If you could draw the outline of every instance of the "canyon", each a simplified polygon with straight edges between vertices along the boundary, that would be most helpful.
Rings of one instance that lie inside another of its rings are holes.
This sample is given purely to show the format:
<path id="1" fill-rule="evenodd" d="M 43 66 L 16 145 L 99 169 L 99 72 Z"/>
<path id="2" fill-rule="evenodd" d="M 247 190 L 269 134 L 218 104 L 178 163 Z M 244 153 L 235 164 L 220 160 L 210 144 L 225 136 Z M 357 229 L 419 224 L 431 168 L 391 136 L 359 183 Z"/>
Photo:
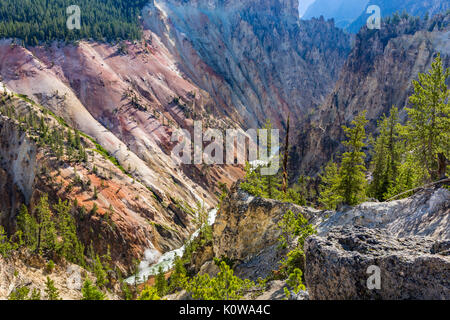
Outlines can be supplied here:
<path id="1" fill-rule="evenodd" d="M 395 260 L 381 260 L 384 266 L 408 259 L 413 267 L 420 265 L 422 255 L 431 269 L 448 269 L 449 195 L 446 189 L 428 190 L 410 198 L 387 203 L 365 203 L 351 209 L 326 211 L 250 196 L 234 184 L 246 174 L 243 165 L 180 164 L 170 156 L 176 144 L 171 135 L 181 128 L 193 133 L 195 121 L 202 121 L 203 128 L 244 130 L 261 128 L 268 118 L 283 138 L 290 118 L 289 182 L 293 185 L 302 174 L 316 178 L 324 165 L 342 152 L 343 125 L 348 125 L 362 110 L 367 110 L 368 132 L 376 136 L 376 121 L 394 105 L 399 107 L 402 120 L 412 91 L 411 82 L 428 69 L 437 53 L 441 54 L 445 67 L 450 66 L 450 15 L 445 0 L 407 6 L 413 15 L 430 8 L 430 17 L 426 20 L 404 15 L 397 21 L 383 20 L 381 30 L 368 30 L 359 18 L 352 23 L 323 18 L 299 19 L 297 0 L 194 0 L 149 0 L 141 13 L 143 39 L 103 42 L 85 39 L 71 42 L 55 41 L 25 47 L 16 39 L 0 39 L 0 95 L 10 97 L 4 104 L 15 110 L 16 116 L 4 112 L 0 116 L 0 222 L 10 236 L 16 229 L 17 212 L 23 203 L 33 210 L 44 193 L 54 205 L 58 199 L 69 200 L 88 210 L 98 207 L 97 214 L 85 216 L 74 210 L 79 240 L 100 254 L 110 254 L 115 268 L 126 276 L 132 275 L 150 248 L 159 255 L 181 248 L 198 228 L 196 213 L 220 207 L 213 229 L 213 241 L 193 255 L 190 272 L 214 275 L 218 271 L 212 259 L 226 257 L 238 262 L 234 272 L 242 278 L 268 277 L 278 267 L 284 252 L 277 249 L 278 223 L 286 210 L 301 214 L 319 230 L 306 242 L 305 276 L 308 292 L 291 295 L 300 299 L 363 298 L 448 298 L 448 284 L 439 292 L 433 291 L 433 279 L 423 296 L 415 284 L 405 283 L 411 295 L 399 296 L 389 290 L 373 296 L 348 282 L 346 292 L 331 291 L 326 284 L 342 281 L 336 268 L 354 268 L 360 276 L 364 270 L 351 264 L 352 257 L 363 255 L 366 263 L 378 259 L 378 253 L 393 245 Z M 20 119 L 31 113 L 38 115 L 53 129 L 81 132 L 81 142 L 87 153 L 87 161 L 81 163 L 55 157 L 50 147 L 40 144 L 23 126 Z M 43 289 L 46 274 L 44 261 L 36 261 L 25 252 L 18 252 L 10 261 L 0 260 L 0 298 L 6 298 L 12 289 L 33 281 Z M 64 270 L 71 265 L 62 260 L 54 275 L 65 299 L 80 299 L 80 290 L 72 290 L 65 285 Z M 278 297 L 287 283 L 274 281 L 264 298 Z M 320 265 L 327 265 L 331 279 L 320 278 Z M 115 285 L 109 298 L 117 299 L 118 279 L 112 279 Z M 357 238 L 369 239 L 360 247 L 350 243 Z M 353 28 L 354 35 L 342 29 L 342 23 Z M 442 277 L 441 272 L 429 273 L 429 279 Z M 221 200 L 220 193 L 230 188 L 229 196 Z M 378 229 L 382 230 L 378 244 L 373 244 Z M 409 242 L 392 238 L 418 237 Z M 21 270 L 24 276 L 14 277 L 14 269 Z M 398 269 L 388 281 L 397 281 Z M 368 1 L 387 7 L 384 1 Z M 396 2 L 388 10 L 402 6 Z"/>

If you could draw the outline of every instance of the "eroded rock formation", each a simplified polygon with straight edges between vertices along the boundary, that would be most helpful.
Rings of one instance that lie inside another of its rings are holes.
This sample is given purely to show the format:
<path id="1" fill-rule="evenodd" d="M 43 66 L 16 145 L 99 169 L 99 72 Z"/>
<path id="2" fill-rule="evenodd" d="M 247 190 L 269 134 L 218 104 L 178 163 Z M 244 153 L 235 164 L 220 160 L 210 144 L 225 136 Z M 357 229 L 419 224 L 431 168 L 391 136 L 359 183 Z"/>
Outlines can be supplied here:
<path id="1" fill-rule="evenodd" d="M 325 237 L 311 236 L 305 242 L 306 265 L 305 276 L 306 284 L 311 299 L 316 300 L 330 299 L 334 300 L 373 299 L 398 300 L 403 299 L 433 299 L 448 300 L 450 296 L 450 258 L 449 254 L 450 246 L 450 240 L 437 240 L 421 237 L 413 237 L 403 238 L 392 235 L 389 231 L 380 229 L 372 229 L 356 226 L 332 228 Z M 380 275 L 381 285 L 379 289 L 368 286 L 368 280 L 374 271 L 367 270 L 371 266 L 377 266 L 381 271 Z"/>

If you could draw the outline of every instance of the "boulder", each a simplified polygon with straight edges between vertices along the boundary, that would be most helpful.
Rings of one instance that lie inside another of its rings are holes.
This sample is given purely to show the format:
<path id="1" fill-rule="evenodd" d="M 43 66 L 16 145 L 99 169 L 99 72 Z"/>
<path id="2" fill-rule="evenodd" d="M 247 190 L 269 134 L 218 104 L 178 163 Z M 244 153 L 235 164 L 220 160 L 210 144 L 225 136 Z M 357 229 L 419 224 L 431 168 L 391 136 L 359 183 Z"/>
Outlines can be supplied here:
<path id="1" fill-rule="evenodd" d="M 436 240 L 432 238 L 411 236 L 406 238 L 399 238 L 387 230 L 366 228 L 361 226 L 332 227 L 325 236 L 312 236 L 307 239 L 304 246 L 306 257 L 305 279 L 309 294 L 311 300 L 358 299 L 385 299 L 389 300 L 406 299 L 450 299 L 450 240 Z M 368 267 L 372 266 L 379 268 L 380 274 L 380 288 L 373 288 L 375 272 Z"/>

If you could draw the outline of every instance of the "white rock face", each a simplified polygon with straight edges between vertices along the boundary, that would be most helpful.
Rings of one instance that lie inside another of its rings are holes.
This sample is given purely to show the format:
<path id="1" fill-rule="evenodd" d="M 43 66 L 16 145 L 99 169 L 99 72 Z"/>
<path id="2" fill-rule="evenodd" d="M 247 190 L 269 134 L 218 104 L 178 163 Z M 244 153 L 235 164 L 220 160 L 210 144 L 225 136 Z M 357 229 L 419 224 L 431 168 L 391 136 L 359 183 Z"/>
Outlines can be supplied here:
<path id="1" fill-rule="evenodd" d="M 391 202 L 381 203 L 367 202 L 350 209 L 336 212 L 327 219 L 320 222 L 316 222 L 318 226 L 318 235 L 323 236 L 328 233 L 330 228 L 338 226 L 350 225 L 386 229 L 390 234 L 398 237 L 419 236 L 424 236 L 431 237 L 435 239 L 450 239 L 450 191 L 446 189 L 432 189 L 417 194 L 409 198 Z M 325 219 L 325 215 L 322 215 L 320 219 Z"/>

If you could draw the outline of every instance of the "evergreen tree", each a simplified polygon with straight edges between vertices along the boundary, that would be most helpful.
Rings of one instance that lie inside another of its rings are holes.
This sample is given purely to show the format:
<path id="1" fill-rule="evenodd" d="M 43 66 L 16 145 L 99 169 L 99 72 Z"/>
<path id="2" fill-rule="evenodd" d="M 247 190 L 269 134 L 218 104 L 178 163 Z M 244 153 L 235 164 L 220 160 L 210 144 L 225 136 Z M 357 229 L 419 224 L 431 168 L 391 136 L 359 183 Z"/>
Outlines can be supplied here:
<path id="1" fill-rule="evenodd" d="M 350 205 L 356 205 L 365 199 L 367 181 L 366 183 L 365 173 L 366 169 L 364 163 L 365 153 L 361 150 L 365 145 L 364 139 L 366 139 L 365 126 L 367 122 L 365 115 L 365 111 L 363 113 L 357 116 L 352 122 L 353 127 L 350 128 L 345 126 L 343 128 L 348 140 L 342 142 L 348 151 L 343 154 L 339 174 L 339 183 L 338 190 L 343 199 L 343 203 Z"/>
<path id="2" fill-rule="evenodd" d="M 0 256 L 4 256 L 5 257 L 9 256 L 12 251 L 16 248 L 13 243 L 12 244 L 9 238 L 8 240 L 8 237 L 3 227 L 0 224 Z"/>
<path id="3" fill-rule="evenodd" d="M 52 216 L 48 202 L 48 195 L 44 194 L 41 198 L 36 208 L 37 222 L 38 230 L 37 249 L 41 251 L 44 250 L 52 252 L 55 251 L 57 244 L 57 235 L 55 225 L 52 220 Z"/>
<path id="4" fill-rule="evenodd" d="M 82 294 L 83 296 L 82 300 L 97 300 L 95 301 L 101 300 L 105 300 L 105 294 L 99 289 L 88 279 L 86 279 L 83 284 L 82 290 Z"/>
<path id="5" fill-rule="evenodd" d="M 449 90 L 446 83 L 450 73 L 449 69 L 444 70 L 440 54 L 438 54 L 432 65 L 431 70 L 427 73 L 418 75 L 419 81 L 413 81 L 414 93 L 409 100 L 412 106 L 407 109 L 409 119 L 406 125 L 407 145 L 421 166 L 426 169 L 427 175 L 423 180 L 435 180 L 445 173 L 445 164 L 450 155 L 450 117 Z"/>
<path id="6" fill-rule="evenodd" d="M 278 197 L 280 192 L 281 187 L 280 180 L 278 174 L 274 175 L 268 175 L 262 176 L 263 194 L 265 196 L 268 198 L 274 199 Z M 271 167 L 272 161 L 278 161 L 279 159 L 271 158 L 272 154 L 272 137 L 271 132 L 273 127 L 271 122 L 269 118 L 264 125 L 264 129 L 267 130 L 267 153 L 269 157 L 269 161 L 266 167 Z M 258 140 L 261 140 L 260 136 Z"/>
<path id="7" fill-rule="evenodd" d="M 94 260 L 93 271 L 95 275 L 97 280 L 96 283 L 98 287 L 103 288 L 107 283 L 108 285 L 109 281 L 107 277 L 107 273 L 98 255 L 96 255 Z"/>
<path id="8" fill-rule="evenodd" d="M 59 247 L 59 253 L 68 260 L 79 265 L 83 266 L 85 265 L 84 256 L 84 247 L 78 238 L 76 229 L 75 220 L 70 212 L 71 206 L 67 201 L 63 201 L 62 202 L 60 198 L 57 205 L 55 205 L 55 209 L 57 213 L 58 221 L 58 228 L 61 240 L 62 241 Z"/>
<path id="9" fill-rule="evenodd" d="M 167 281 L 165 277 L 165 274 L 161 266 L 160 266 L 157 274 L 155 280 L 155 287 L 159 296 L 163 296 L 167 294 Z"/>
<path id="10" fill-rule="evenodd" d="M 47 278 L 45 292 L 47 295 L 47 299 L 50 300 L 60 300 L 59 293 L 58 289 L 55 287 L 54 283 L 55 282 L 48 277 Z"/>
<path id="11" fill-rule="evenodd" d="M 255 286 L 255 284 L 249 280 L 243 280 L 235 276 L 233 270 L 222 260 L 219 265 L 220 271 L 216 277 L 211 278 L 208 274 L 196 276 L 187 283 L 186 287 L 186 291 L 190 293 L 194 299 L 207 300 L 238 300 L 242 298 L 246 291 Z"/>
<path id="12" fill-rule="evenodd" d="M 183 261 L 180 257 L 176 257 L 174 263 L 174 269 L 170 277 L 170 292 L 174 292 L 175 291 L 180 290 L 184 287 L 186 279 L 187 272 L 184 266 Z"/>
<path id="13" fill-rule="evenodd" d="M 37 244 L 38 226 L 36 221 L 33 216 L 30 215 L 26 206 L 23 203 L 20 208 L 19 213 L 17 217 L 17 226 L 19 231 L 21 231 L 22 235 L 25 245 L 33 251 L 37 249 Z"/>
<path id="14" fill-rule="evenodd" d="M 285 142 L 285 146 L 283 162 L 283 173 L 282 190 L 285 195 L 287 194 L 288 182 L 288 168 L 289 148 L 290 119 L 290 115 L 289 114 L 287 122 L 287 126 Z"/>
<path id="15" fill-rule="evenodd" d="M 319 200 L 320 203 L 326 207 L 324 208 L 331 210 L 335 210 L 338 204 L 342 203 L 343 199 L 339 192 L 340 179 L 338 167 L 336 163 L 334 163 L 332 159 L 326 166 L 324 170 L 323 174 L 320 175 L 321 180 Z"/>
<path id="16" fill-rule="evenodd" d="M 245 168 L 246 173 L 244 182 L 242 182 L 240 186 L 242 190 L 243 190 L 254 196 L 258 197 L 263 195 L 264 185 L 263 187 L 262 178 L 260 172 L 260 168 L 253 168 L 247 161 Z"/>
<path id="17" fill-rule="evenodd" d="M 378 125 L 380 133 L 375 142 L 373 155 L 371 165 L 372 171 L 372 180 L 369 187 L 369 195 L 372 196 L 381 201 L 386 200 L 389 195 L 388 191 L 392 189 L 397 182 L 396 180 L 398 176 L 402 158 L 402 156 L 405 152 L 404 141 L 400 135 L 401 127 L 398 116 L 398 109 L 393 106 L 389 117 L 383 116 Z"/>
<path id="18" fill-rule="evenodd" d="M 138 300 L 161 300 L 161 299 L 156 288 L 155 287 L 151 287 L 147 285 L 141 293 L 138 298 Z"/>

